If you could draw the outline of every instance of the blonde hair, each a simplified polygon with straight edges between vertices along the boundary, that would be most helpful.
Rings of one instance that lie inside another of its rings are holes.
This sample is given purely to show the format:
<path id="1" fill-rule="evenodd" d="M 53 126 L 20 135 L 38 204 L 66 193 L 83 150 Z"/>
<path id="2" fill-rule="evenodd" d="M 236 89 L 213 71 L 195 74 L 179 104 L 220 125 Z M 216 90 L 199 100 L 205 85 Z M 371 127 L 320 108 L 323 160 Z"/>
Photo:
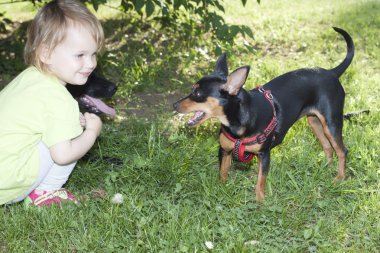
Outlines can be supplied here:
<path id="1" fill-rule="evenodd" d="M 27 40 L 24 51 L 24 59 L 26 64 L 34 66 L 42 72 L 48 72 L 49 70 L 47 65 L 41 61 L 41 49 L 46 46 L 49 56 L 55 47 L 65 39 L 67 29 L 71 24 L 83 26 L 89 30 L 98 46 L 98 51 L 103 49 L 104 43 L 104 34 L 103 29 L 98 19 L 80 2 L 76 0 L 53 0 L 40 9 L 30 25 L 29 25 L 27 33 Z"/>

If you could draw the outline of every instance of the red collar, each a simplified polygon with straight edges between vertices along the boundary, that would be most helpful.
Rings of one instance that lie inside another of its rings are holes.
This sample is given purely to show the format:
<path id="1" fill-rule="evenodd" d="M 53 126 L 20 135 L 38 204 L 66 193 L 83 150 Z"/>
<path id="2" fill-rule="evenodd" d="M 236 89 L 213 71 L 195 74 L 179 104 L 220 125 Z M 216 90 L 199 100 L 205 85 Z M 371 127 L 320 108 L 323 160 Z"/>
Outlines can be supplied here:
<path id="1" fill-rule="evenodd" d="M 223 126 L 223 124 L 221 128 L 221 132 L 230 140 L 235 144 L 233 155 L 235 159 L 244 163 L 248 163 L 254 156 L 254 154 L 249 152 L 245 152 L 245 146 L 264 143 L 267 139 L 269 135 L 273 132 L 277 125 L 278 124 L 277 117 L 273 100 L 273 96 L 269 90 L 264 90 L 263 86 L 258 86 L 256 89 L 263 94 L 270 103 L 273 109 L 273 118 L 263 132 L 253 136 L 253 137 L 246 139 L 240 139 L 234 138 L 229 134 L 227 132 Z"/>

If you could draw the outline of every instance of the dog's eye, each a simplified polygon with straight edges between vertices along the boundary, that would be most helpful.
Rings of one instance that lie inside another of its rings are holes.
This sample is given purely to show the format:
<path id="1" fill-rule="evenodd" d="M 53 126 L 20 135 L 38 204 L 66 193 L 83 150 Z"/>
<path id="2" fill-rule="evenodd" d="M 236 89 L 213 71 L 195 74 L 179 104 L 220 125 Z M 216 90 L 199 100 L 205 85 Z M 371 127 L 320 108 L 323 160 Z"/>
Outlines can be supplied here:
<path id="1" fill-rule="evenodd" d="M 200 90 L 198 89 L 194 89 L 192 93 L 193 96 L 197 97 L 201 97 L 201 95 L 202 95 Z"/>

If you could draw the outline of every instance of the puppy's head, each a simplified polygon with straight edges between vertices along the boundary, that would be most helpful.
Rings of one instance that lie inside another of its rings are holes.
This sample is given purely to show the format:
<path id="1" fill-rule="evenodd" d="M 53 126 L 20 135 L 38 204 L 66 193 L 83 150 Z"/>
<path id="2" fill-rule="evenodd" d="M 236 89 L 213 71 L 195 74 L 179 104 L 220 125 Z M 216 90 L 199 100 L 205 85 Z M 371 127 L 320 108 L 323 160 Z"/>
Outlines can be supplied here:
<path id="1" fill-rule="evenodd" d="M 228 75 L 228 67 L 226 59 L 226 54 L 224 53 L 217 60 L 213 73 L 203 77 L 193 85 L 192 92 L 187 96 L 174 103 L 173 108 L 180 113 L 195 113 L 188 122 L 188 126 L 195 126 L 200 124 L 210 118 L 216 118 L 223 124 L 227 126 L 229 125 L 226 113 L 232 100 L 236 100 L 239 93 L 247 78 L 250 68 L 249 66 L 240 67 Z"/>
<path id="2" fill-rule="evenodd" d="M 78 102 L 80 107 L 85 111 L 93 113 L 100 115 L 100 114 L 104 113 L 108 115 L 115 115 L 115 110 L 109 106 L 104 103 L 101 99 L 106 98 L 111 98 L 115 93 L 117 89 L 116 85 L 110 81 L 98 75 L 93 72 L 89 77 L 87 81 L 84 85 L 75 85 L 67 84 L 66 87 L 71 94 Z"/>

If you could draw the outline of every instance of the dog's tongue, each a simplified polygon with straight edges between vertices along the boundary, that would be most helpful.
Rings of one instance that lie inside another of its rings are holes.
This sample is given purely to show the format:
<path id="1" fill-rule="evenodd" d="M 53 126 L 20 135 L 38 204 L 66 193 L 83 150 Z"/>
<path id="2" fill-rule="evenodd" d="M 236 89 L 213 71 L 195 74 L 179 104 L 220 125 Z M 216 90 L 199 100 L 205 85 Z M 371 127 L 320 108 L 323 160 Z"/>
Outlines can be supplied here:
<path id="1" fill-rule="evenodd" d="M 189 126 L 193 126 L 197 124 L 203 117 L 205 114 L 204 112 L 200 111 L 196 111 L 193 116 L 189 119 L 188 124 Z"/>
<path id="2" fill-rule="evenodd" d="M 99 99 L 86 95 L 84 96 L 89 100 L 102 112 L 109 115 L 114 116 L 116 113 L 115 109 L 112 108 L 107 105 L 102 101 Z"/>

